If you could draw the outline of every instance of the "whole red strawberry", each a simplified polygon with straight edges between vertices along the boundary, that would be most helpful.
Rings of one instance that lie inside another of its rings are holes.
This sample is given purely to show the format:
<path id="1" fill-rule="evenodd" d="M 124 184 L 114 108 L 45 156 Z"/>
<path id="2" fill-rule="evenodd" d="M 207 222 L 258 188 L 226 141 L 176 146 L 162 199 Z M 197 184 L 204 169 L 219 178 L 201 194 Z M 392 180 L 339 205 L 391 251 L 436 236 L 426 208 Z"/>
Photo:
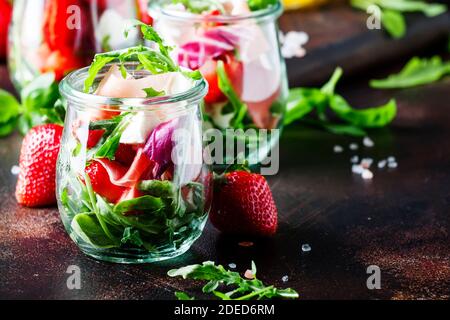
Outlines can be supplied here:
<path id="1" fill-rule="evenodd" d="M 59 151 L 63 127 L 55 124 L 45 124 L 33 128 L 28 132 L 23 141 L 19 160 L 20 172 L 15 192 L 16 198 L 19 204 L 30 207 L 34 207 L 52 205 L 56 203 L 55 191 L 56 169 L 57 156 Z"/>
<path id="2" fill-rule="evenodd" d="M 226 174 L 215 181 L 214 199 L 210 215 L 210 219 L 212 223 L 216 228 L 225 233 L 236 234 L 259 236 L 267 236 L 272 235 L 276 232 L 277 226 L 277 209 L 274 202 L 270 188 L 265 178 L 258 174 L 251 173 L 244 171 L 235 171 Z"/>

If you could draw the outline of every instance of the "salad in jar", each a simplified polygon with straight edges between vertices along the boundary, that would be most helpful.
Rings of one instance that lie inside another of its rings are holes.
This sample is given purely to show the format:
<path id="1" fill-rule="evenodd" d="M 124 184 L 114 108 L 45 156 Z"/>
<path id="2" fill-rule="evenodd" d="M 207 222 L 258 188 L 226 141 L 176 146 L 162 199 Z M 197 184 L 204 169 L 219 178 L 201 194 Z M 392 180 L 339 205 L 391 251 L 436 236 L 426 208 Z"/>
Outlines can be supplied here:
<path id="1" fill-rule="evenodd" d="M 210 205 L 211 175 L 208 167 L 203 162 L 202 120 L 199 105 L 207 91 L 207 84 L 197 72 L 181 68 L 169 56 L 170 49 L 151 27 L 136 21 L 146 40 L 156 44 L 156 49 L 140 46 L 96 55 L 90 67 L 77 70 L 62 80 L 60 90 L 67 104 L 67 112 L 57 169 L 57 198 L 62 220 L 67 231 L 83 252 L 98 259 L 126 263 L 152 262 L 167 259 L 184 253 L 200 235 L 206 221 Z"/>
<path id="2" fill-rule="evenodd" d="M 280 53 L 277 24 L 276 20 L 282 12 L 282 7 L 278 0 L 222 0 L 218 1 L 200 0 L 178 0 L 166 1 L 154 1 L 151 10 L 155 29 L 164 36 L 168 43 L 175 46 L 172 56 L 181 66 L 200 71 L 209 84 L 209 91 L 204 100 L 204 118 L 205 128 L 213 128 L 223 131 L 225 140 L 237 130 L 255 129 L 257 133 L 263 130 L 281 129 L 288 91 L 287 79 L 284 61 Z M 245 158 L 252 164 L 261 161 L 277 141 L 279 135 L 273 135 L 266 152 L 260 150 L 253 154 L 246 151 Z"/>

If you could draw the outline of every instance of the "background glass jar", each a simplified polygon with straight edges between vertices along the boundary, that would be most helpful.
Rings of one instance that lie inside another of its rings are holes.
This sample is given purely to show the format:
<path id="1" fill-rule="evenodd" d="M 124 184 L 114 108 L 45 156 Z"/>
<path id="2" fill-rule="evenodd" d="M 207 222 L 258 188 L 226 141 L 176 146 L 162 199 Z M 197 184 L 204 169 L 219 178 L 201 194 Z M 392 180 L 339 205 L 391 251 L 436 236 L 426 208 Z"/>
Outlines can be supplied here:
<path id="1" fill-rule="evenodd" d="M 281 129 L 288 91 L 285 63 L 281 55 L 278 37 L 279 33 L 276 21 L 283 9 L 280 3 L 265 9 L 234 16 L 211 14 L 198 14 L 177 10 L 167 0 L 151 2 L 151 15 L 154 20 L 154 26 L 168 44 L 176 46 L 173 55 L 180 65 L 193 69 L 199 69 L 209 84 L 209 91 L 205 98 L 205 127 L 223 130 L 225 139 L 232 134 L 229 129 Z M 269 143 L 262 144 L 266 150 L 251 151 L 246 148 L 245 158 L 252 164 L 259 163 L 268 153 L 279 138 L 279 134 L 272 134 Z M 237 154 L 227 154 L 225 158 L 236 158 Z M 224 140 L 224 145 L 229 144 L 228 140 Z"/>
<path id="2" fill-rule="evenodd" d="M 41 73 L 54 72 L 57 82 L 70 71 L 80 68 L 89 64 L 95 53 L 128 47 L 136 44 L 139 40 L 137 30 L 131 30 L 129 36 L 125 39 L 124 32 L 127 19 L 136 18 L 147 20 L 146 13 L 141 14 L 138 5 L 142 0 L 133 1 L 125 0 L 15 0 L 9 39 L 8 64 L 13 82 L 18 90 Z"/>
<path id="3" fill-rule="evenodd" d="M 111 98 L 83 93 L 82 88 L 88 72 L 85 68 L 69 74 L 60 84 L 60 91 L 67 104 L 67 111 L 62 142 L 57 167 L 57 195 L 59 211 L 66 230 L 83 252 L 98 259 L 123 263 L 137 263 L 163 260 L 183 254 L 201 234 L 210 208 L 211 176 L 209 169 L 203 162 L 203 147 L 200 103 L 207 91 L 207 83 L 199 79 L 190 90 L 176 95 L 150 98 Z M 140 131 L 142 124 L 152 126 L 141 143 L 130 144 L 121 138 Z M 136 64 L 127 63 L 125 68 L 137 79 L 148 75 L 148 71 L 136 70 Z M 106 66 L 97 76 L 97 84 L 103 77 L 110 66 Z"/>

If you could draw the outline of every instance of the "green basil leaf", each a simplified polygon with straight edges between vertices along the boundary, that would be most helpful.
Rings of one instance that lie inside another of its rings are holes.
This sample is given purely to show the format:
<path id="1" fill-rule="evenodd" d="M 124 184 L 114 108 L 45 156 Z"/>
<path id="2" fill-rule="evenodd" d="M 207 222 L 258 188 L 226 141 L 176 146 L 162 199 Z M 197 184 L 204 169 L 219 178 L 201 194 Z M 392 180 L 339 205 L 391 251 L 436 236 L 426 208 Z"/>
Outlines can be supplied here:
<path id="1" fill-rule="evenodd" d="M 391 75 L 384 79 L 374 80 L 370 80 L 370 86 L 374 88 L 383 89 L 403 88 L 407 88 L 426 84 L 434 82 L 440 79 L 445 75 L 450 73 L 450 62 L 444 63 L 439 56 L 435 56 L 429 59 L 416 57 L 412 58 L 398 74 Z"/>
<path id="2" fill-rule="evenodd" d="M 308 114 L 316 108 L 316 106 L 324 104 L 326 102 L 327 98 L 321 90 L 313 88 L 294 88 L 290 90 L 286 107 L 286 112 L 284 118 L 284 124 L 287 125 L 293 122 L 302 118 Z"/>
<path id="3" fill-rule="evenodd" d="M 53 108 L 56 102 L 59 98 L 58 84 L 55 81 L 55 75 L 52 73 L 44 73 L 34 79 L 28 84 L 23 88 L 20 94 L 22 103 L 24 109 L 29 111 L 42 109 L 47 108 Z"/>
<path id="4" fill-rule="evenodd" d="M 171 181 L 163 180 L 165 181 L 157 180 L 142 180 L 138 185 L 138 189 L 143 192 L 150 195 L 155 197 L 168 198 L 174 198 L 175 194 L 175 189 L 172 182 Z"/>
<path id="5" fill-rule="evenodd" d="M 9 122 L 13 119 L 18 117 L 20 110 L 20 105 L 16 98 L 11 94 L 8 92 L 4 90 L 0 89 L 0 124 Z"/>
<path id="6" fill-rule="evenodd" d="M 145 213 L 155 213 L 159 212 L 164 209 L 164 205 L 163 201 L 159 198 L 147 195 L 140 197 L 136 198 L 122 201 L 115 205 L 113 209 L 115 213 L 121 213 L 121 214 L 133 211 L 145 211 Z"/>
<path id="7" fill-rule="evenodd" d="M 340 118 L 356 126 L 366 128 L 372 128 L 385 126 L 393 120 L 396 114 L 396 104 L 395 100 L 391 100 L 386 104 L 382 106 L 365 109 L 353 109 L 344 98 L 338 95 L 336 95 L 330 98 L 330 107 L 336 114 Z"/>
<path id="8" fill-rule="evenodd" d="M 0 138 L 3 137 L 5 137 L 12 133 L 17 126 L 18 118 L 13 118 L 6 122 L 0 123 Z"/>
<path id="9" fill-rule="evenodd" d="M 82 239 L 93 246 L 99 248 L 109 248 L 117 246 L 108 236 L 105 232 L 95 214 L 91 213 L 81 213 L 76 215 L 71 222 L 72 233 L 73 232 Z"/>
<path id="10" fill-rule="evenodd" d="M 403 14 L 399 12 L 391 10 L 383 10 L 382 12 L 381 21 L 384 27 L 389 34 L 394 38 L 401 38 L 405 35 L 406 31 L 406 23 Z"/>

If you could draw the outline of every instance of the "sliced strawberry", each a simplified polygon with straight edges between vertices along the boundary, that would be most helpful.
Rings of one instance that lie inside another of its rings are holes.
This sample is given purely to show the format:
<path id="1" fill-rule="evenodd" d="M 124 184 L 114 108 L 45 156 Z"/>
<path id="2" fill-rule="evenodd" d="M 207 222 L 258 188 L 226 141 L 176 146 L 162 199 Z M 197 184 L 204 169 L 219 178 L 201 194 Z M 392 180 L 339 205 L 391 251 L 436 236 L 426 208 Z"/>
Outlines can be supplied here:
<path id="1" fill-rule="evenodd" d="M 136 154 L 136 150 L 134 149 L 134 145 L 120 143 L 115 154 L 115 160 L 119 162 L 124 165 L 129 166 L 132 164 L 135 158 Z"/>
<path id="2" fill-rule="evenodd" d="M 209 60 L 201 66 L 199 70 L 202 74 L 206 81 L 208 82 L 209 88 L 208 94 L 204 97 L 206 104 L 211 104 L 225 101 L 226 98 L 219 88 L 217 72 L 216 70 L 217 66 L 217 60 Z M 240 96 L 242 92 L 243 74 L 243 69 L 242 62 L 238 61 L 232 54 L 226 54 L 220 58 L 224 63 L 224 67 L 228 77 L 230 80 L 236 93 Z"/>
<path id="3" fill-rule="evenodd" d="M 55 73 L 55 80 L 59 81 L 68 73 L 83 66 L 84 62 L 75 55 L 73 51 L 69 50 L 61 50 L 57 49 L 48 53 L 50 54 L 42 59 L 44 59 L 40 68 L 42 73 L 51 72 Z M 41 52 L 49 52 L 45 49 L 42 49 Z"/>
<path id="4" fill-rule="evenodd" d="M 34 207 L 52 205 L 56 203 L 55 191 L 56 169 L 56 163 L 60 145 L 63 130 L 63 126 L 52 124 L 47 124 L 34 127 L 28 132 L 23 141 L 19 160 L 20 172 L 16 188 L 15 195 L 18 203 L 25 206 Z"/>
<path id="5" fill-rule="evenodd" d="M 106 130 L 100 129 L 96 130 L 89 130 L 87 144 L 87 148 L 90 149 L 96 146 L 102 137 L 105 131 Z"/>
<path id="6" fill-rule="evenodd" d="M 94 160 L 87 166 L 85 170 L 89 177 L 91 182 L 92 187 L 95 192 L 101 196 L 105 197 L 108 201 L 112 203 L 116 203 L 120 199 L 122 195 L 127 189 L 112 183 L 111 179 L 113 178 L 110 172 L 114 172 L 117 177 L 123 176 L 126 173 L 127 169 L 118 163 L 107 159 L 100 159 L 103 161 Z M 108 172 L 105 166 L 107 166 L 110 171 Z"/>

